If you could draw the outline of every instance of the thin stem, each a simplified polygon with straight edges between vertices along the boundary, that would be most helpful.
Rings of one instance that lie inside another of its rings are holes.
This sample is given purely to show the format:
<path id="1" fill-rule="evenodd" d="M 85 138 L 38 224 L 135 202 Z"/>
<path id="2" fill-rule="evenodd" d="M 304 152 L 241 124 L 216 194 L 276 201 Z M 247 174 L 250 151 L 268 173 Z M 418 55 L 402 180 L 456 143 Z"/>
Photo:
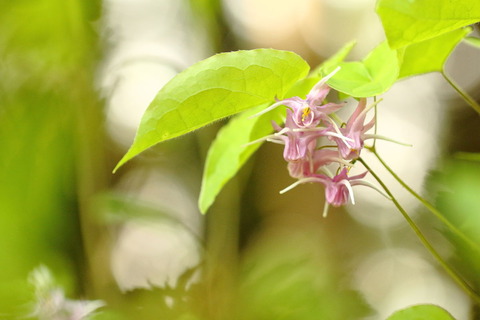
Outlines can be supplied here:
<path id="1" fill-rule="evenodd" d="M 480 104 L 479 104 L 466 92 L 461 88 L 446 74 L 445 70 L 442 70 L 442 74 L 444 78 L 457 92 L 479 115 L 480 113 Z"/>
<path id="2" fill-rule="evenodd" d="M 340 118 L 336 113 L 332 113 L 328 115 L 330 116 L 329 117 L 334 121 L 339 123 L 341 127 L 343 124 L 342 118 L 341 120 Z"/>
<path id="3" fill-rule="evenodd" d="M 374 114 L 375 123 L 374 130 L 374 137 L 375 135 L 373 142 L 373 147 L 374 149 L 376 145 L 377 127 L 378 122 L 377 119 L 377 110 L 378 112 L 377 105 L 377 97 L 375 96 L 373 97 L 375 105 Z"/>
<path id="4" fill-rule="evenodd" d="M 452 224 L 449 220 L 444 217 L 440 211 L 439 211 L 430 203 L 424 198 L 417 193 L 404 182 L 386 163 L 380 156 L 376 150 L 372 148 L 373 153 L 380 162 L 399 183 L 410 193 L 427 208 L 430 212 L 450 229 L 454 233 L 469 245 L 475 250 L 480 253 L 480 247 L 474 242 L 470 239 L 460 230 Z"/>
<path id="5" fill-rule="evenodd" d="M 358 159 L 372 175 L 382 187 L 392 200 L 394 204 L 403 216 L 409 225 L 413 230 L 424 246 L 433 256 L 443 268 L 448 275 L 474 300 L 478 303 L 480 303 L 480 296 L 448 265 L 434 248 L 429 242 L 418 227 L 405 210 L 399 203 L 393 195 L 388 188 L 379 177 L 366 163 L 361 157 Z"/>

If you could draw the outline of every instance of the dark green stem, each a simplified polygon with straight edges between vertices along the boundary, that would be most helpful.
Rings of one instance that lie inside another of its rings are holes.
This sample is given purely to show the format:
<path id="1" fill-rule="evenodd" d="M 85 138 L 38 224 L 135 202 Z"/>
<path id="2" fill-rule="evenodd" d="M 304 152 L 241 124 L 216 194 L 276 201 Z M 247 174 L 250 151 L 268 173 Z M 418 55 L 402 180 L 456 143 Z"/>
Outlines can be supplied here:
<path id="1" fill-rule="evenodd" d="M 441 73 L 445 79 L 469 105 L 479 114 L 480 114 L 480 105 L 466 92 L 462 89 L 446 74 L 445 70 L 444 69 Z"/>
<path id="2" fill-rule="evenodd" d="M 447 219 L 442 214 L 441 212 L 437 210 L 434 206 L 408 186 L 395 172 L 389 167 L 379 155 L 377 151 L 373 148 L 371 150 L 376 157 L 380 162 L 395 179 L 410 193 L 419 201 L 437 218 L 443 223 L 454 233 L 469 245 L 475 250 L 480 253 L 480 247 L 474 242 L 470 239 L 461 231 L 456 227 Z"/>
<path id="3" fill-rule="evenodd" d="M 382 187 L 387 194 L 391 199 L 394 204 L 403 216 L 409 225 L 413 230 L 424 246 L 432 255 L 438 262 L 449 276 L 474 300 L 480 304 L 480 296 L 447 264 L 439 254 L 428 241 L 419 228 L 411 218 L 405 210 L 399 203 L 393 195 L 388 188 L 379 177 L 366 163 L 361 157 L 358 159 L 372 175 Z"/>

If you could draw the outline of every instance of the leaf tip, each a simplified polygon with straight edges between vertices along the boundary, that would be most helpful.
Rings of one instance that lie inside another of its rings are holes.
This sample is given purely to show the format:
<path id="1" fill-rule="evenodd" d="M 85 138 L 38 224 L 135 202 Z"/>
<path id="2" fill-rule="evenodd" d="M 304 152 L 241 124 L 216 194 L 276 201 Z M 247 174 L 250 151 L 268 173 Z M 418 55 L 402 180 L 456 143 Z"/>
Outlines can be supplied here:
<path id="1" fill-rule="evenodd" d="M 211 183 L 207 182 L 207 178 L 204 172 L 204 176 L 202 178 L 202 182 L 200 190 L 200 192 L 198 200 L 198 206 L 199 210 L 202 215 L 206 215 L 208 211 L 214 202 L 217 195 L 219 191 L 215 191 L 211 189 Z M 210 154 L 211 150 L 209 150 Z M 208 159 L 207 162 L 209 161 Z"/>
<path id="2" fill-rule="evenodd" d="M 120 161 L 119 161 L 112 171 L 112 174 L 115 174 L 119 168 L 123 165 L 124 162 Z"/>
<path id="3" fill-rule="evenodd" d="M 211 205 L 211 203 L 208 203 L 202 195 L 200 195 L 198 203 L 198 207 L 200 211 L 201 214 L 204 215 L 206 214 Z"/>
<path id="4" fill-rule="evenodd" d="M 120 167 L 122 166 L 133 157 L 131 154 L 130 149 L 121 159 L 117 164 L 112 171 L 112 174 L 115 174 Z"/>

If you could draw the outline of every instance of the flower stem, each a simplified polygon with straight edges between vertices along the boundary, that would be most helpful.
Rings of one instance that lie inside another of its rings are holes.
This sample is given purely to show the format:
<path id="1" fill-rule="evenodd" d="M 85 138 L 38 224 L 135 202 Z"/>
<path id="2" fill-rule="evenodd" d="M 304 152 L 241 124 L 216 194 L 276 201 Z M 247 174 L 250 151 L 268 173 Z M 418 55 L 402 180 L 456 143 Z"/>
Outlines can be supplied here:
<path id="1" fill-rule="evenodd" d="M 430 212 L 450 229 L 454 233 L 469 245 L 480 254 L 480 247 L 475 242 L 470 239 L 460 230 L 456 227 L 439 211 L 430 203 L 424 198 L 417 193 L 404 182 L 385 162 L 380 156 L 376 150 L 372 148 L 373 153 L 380 162 L 397 181 L 410 193 L 427 208 Z"/>
<path id="2" fill-rule="evenodd" d="M 393 203 L 403 216 L 409 225 L 413 230 L 424 246 L 432 255 L 438 262 L 449 276 L 475 301 L 480 304 L 480 297 L 453 269 L 448 265 L 434 248 L 429 242 L 418 227 L 405 210 L 399 203 L 393 195 L 388 188 L 379 177 L 365 162 L 361 157 L 358 159 L 372 175 L 382 187 L 392 200 Z"/>
<path id="3" fill-rule="evenodd" d="M 445 71 L 446 70 L 442 70 L 442 75 L 444 78 L 457 92 L 479 115 L 480 113 L 480 104 L 479 104 L 466 92 L 461 88 L 449 77 Z"/>

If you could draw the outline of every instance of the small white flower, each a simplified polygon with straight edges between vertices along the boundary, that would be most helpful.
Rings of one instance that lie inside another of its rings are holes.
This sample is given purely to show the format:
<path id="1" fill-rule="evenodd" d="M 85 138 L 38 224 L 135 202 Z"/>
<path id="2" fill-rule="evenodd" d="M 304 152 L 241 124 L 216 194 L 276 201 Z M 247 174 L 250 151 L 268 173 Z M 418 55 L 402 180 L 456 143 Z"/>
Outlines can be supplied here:
<path id="1" fill-rule="evenodd" d="M 30 278 L 31 283 L 35 286 L 35 291 L 36 301 L 34 309 L 30 316 L 36 317 L 40 320 L 88 320 L 95 310 L 105 305 L 102 301 L 98 300 L 91 301 L 87 300 L 71 300 L 66 298 L 62 289 L 56 286 L 54 279 L 50 271 L 44 266 L 40 266 L 31 273 Z"/>

